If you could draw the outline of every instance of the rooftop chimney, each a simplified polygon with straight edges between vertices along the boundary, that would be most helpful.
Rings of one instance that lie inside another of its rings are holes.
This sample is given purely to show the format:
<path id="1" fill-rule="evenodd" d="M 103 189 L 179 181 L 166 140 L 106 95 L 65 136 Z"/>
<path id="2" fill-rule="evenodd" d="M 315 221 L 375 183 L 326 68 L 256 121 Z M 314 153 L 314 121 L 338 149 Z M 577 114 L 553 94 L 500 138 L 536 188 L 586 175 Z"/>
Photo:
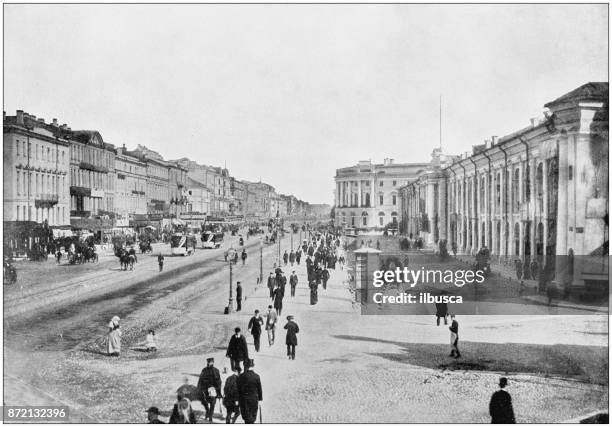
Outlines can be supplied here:
<path id="1" fill-rule="evenodd" d="M 66 124 L 62 124 L 60 127 L 60 129 L 65 130 L 67 129 L 67 125 Z"/>
<path id="2" fill-rule="evenodd" d="M 24 114 L 23 110 L 17 110 L 16 113 L 16 120 L 18 125 L 24 125 Z"/>
<path id="3" fill-rule="evenodd" d="M 536 118 L 531 118 L 530 120 L 532 128 L 533 127 L 535 127 L 539 125 L 539 120 L 536 116 Z"/>
<path id="4" fill-rule="evenodd" d="M 58 127 L 58 122 L 56 118 L 53 118 L 52 121 L 52 125 L 56 127 Z"/>
<path id="5" fill-rule="evenodd" d="M 485 149 L 487 149 L 491 148 L 491 140 L 487 139 L 484 141 L 485 145 Z"/>
<path id="6" fill-rule="evenodd" d="M 45 119 L 43 118 L 38 118 L 38 122 L 44 124 L 45 124 Z"/>
<path id="7" fill-rule="evenodd" d="M 498 144 L 499 138 L 498 136 L 492 136 L 492 145 L 496 145 Z"/>

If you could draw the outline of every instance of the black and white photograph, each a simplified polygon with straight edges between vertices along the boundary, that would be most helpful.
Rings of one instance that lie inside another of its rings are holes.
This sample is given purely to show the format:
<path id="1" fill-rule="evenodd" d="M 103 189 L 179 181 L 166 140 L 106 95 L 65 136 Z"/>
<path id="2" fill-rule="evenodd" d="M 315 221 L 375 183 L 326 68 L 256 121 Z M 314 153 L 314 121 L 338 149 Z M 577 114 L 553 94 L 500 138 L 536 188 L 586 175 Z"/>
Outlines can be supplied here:
<path id="1" fill-rule="evenodd" d="M 43 3 L 3 2 L 3 424 L 182 424 L 186 423 L 313 424 L 553 424 L 609 423 L 609 17 L 609 3 Z"/>

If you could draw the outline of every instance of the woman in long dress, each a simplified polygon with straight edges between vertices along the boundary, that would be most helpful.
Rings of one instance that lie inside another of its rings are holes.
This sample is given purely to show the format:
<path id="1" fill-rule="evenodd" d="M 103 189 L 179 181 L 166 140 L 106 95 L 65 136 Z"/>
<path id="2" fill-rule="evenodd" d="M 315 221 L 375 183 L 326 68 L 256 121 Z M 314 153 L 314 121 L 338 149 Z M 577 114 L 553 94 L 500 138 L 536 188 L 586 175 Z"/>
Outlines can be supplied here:
<path id="1" fill-rule="evenodd" d="M 108 325 L 109 329 L 107 339 L 107 354 L 110 356 L 114 356 L 119 357 L 121 348 L 121 332 L 119 324 L 120 319 L 118 316 L 114 316 Z"/>

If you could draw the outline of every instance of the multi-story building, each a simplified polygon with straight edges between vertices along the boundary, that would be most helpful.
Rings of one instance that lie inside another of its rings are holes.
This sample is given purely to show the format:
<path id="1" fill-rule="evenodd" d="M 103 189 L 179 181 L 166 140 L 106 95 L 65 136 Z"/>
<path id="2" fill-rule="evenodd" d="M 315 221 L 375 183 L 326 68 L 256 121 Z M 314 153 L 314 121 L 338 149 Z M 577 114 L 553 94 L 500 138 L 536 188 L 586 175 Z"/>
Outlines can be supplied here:
<path id="1" fill-rule="evenodd" d="M 229 210 L 232 215 L 245 215 L 246 207 L 246 187 L 245 183 L 233 177 L 230 177 L 230 197 L 231 201 L 229 206 Z"/>
<path id="2" fill-rule="evenodd" d="M 71 217 L 76 219 L 102 215 L 112 215 L 114 211 L 115 149 L 113 145 L 105 143 L 100 133 L 93 130 L 84 130 L 70 131 L 68 127 L 64 129 L 69 130 L 70 142 L 70 175 Z"/>
<path id="3" fill-rule="evenodd" d="M 210 199 L 211 191 L 207 186 L 200 182 L 188 177 L 187 180 L 187 212 L 190 214 L 208 214 L 210 211 Z"/>
<path id="4" fill-rule="evenodd" d="M 159 153 L 149 149 L 145 146 L 139 144 L 134 151 L 128 153 L 137 157 L 146 164 L 147 184 L 146 192 L 147 204 L 147 214 L 164 217 L 169 217 L 170 213 L 170 205 L 169 162 L 165 161 Z"/>
<path id="5" fill-rule="evenodd" d="M 169 199 L 171 214 L 178 218 L 182 212 L 183 213 L 187 211 L 187 189 L 186 189 L 188 170 L 187 168 L 174 161 L 170 161 L 168 167 L 169 189 Z"/>
<path id="6" fill-rule="evenodd" d="M 15 116 L 4 116 L 3 158 L 4 200 L 4 221 L 32 221 L 57 226 L 70 224 L 70 203 L 69 192 L 70 182 L 68 173 L 70 169 L 70 143 L 54 119 L 52 124 L 46 124 L 44 120 L 18 110 Z"/>
<path id="7" fill-rule="evenodd" d="M 430 163 L 408 163 L 396 164 L 393 159 L 385 159 L 383 164 L 374 164 L 370 161 L 360 161 L 357 165 L 336 170 L 335 181 L 336 185 L 335 198 L 335 214 L 337 224 L 370 230 L 382 228 L 389 223 L 398 224 L 399 200 L 398 191 L 400 187 L 414 179 L 428 167 Z"/>
<path id="8" fill-rule="evenodd" d="M 139 158 L 126 153 L 125 145 L 116 149 L 115 170 L 116 175 L 115 184 L 115 212 L 119 218 L 123 218 L 132 219 L 133 215 L 145 215 L 147 212 L 147 199 L 146 195 L 147 181 L 147 164 Z"/>
<path id="9" fill-rule="evenodd" d="M 608 223 L 608 83 L 588 83 L 544 105 L 549 111 L 543 120 L 532 119 L 530 126 L 501 138 L 494 137 L 475 147 L 447 166 L 430 170 L 413 183 L 402 189 L 402 211 L 406 221 L 406 230 L 418 235 L 425 231 L 430 243 L 442 239 L 457 247 L 459 251 L 473 254 L 485 245 L 496 259 L 520 259 L 527 262 L 537 260 L 551 271 L 556 271 L 558 283 L 579 287 L 589 283 L 607 283 Z"/>
<path id="10" fill-rule="evenodd" d="M 276 210 L 274 209 L 272 200 L 275 196 L 275 189 L 271 185 L 261 182 L 247 182 L 245 181 L 248 193 L 247 204 L 247 210 L 248 214 L 254 216 L 262 218 L 269 218 L 276 215 Z"/>

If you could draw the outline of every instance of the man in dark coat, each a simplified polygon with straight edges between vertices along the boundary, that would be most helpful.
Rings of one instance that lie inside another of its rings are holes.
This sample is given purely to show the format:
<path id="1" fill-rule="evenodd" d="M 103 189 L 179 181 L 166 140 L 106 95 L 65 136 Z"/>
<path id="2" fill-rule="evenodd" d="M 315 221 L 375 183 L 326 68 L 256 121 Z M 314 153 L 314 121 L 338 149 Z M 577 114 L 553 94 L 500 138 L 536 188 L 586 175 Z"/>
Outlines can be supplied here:
<path id="1" fill-rule="evenodd" d="M 226 353 L 226 357 L 230 358 L 232 370 L 233 370 L 238 366 L 239 368 L 241 362 L 248 360 L 248 348 L 246 338 L 239 332 L 241 331 L 239 327 L 235 328 L 235 334 L 231 338 Z"/>
<path id="2" fill-rule="evenodd" d="M 302 252 L 300 249 L 298 249 L 295 256 L 296 256 L 296 261 L 299 266 L 300 264 L 300 263 Z"/>
<path id="3" fill-rule="evenodd" d="M 241 254 L 241 258 L 243 263 L 244 266 L 245 264 L 245 262 L 247 258 L 247 254 L 246 249 L 243 249 Z"/>
<path id="4" fill-rule="evenodd" d="M 260 343 L 261 327 L 264 323 L 263 318 L 259 315 L 259 310 L 255 310 L 255 315 L 249 320 L 248 328 L 253 336 L 254 340 L 254 344 L 256 352 L 259 352 L 260 347 Z"/>
<path id="5" fill-rule="evenodd" d="M 275 280 L 274 273 L 272 272 L 270 272 L 270 276 L 268 278 L 267 287 L 268 285 L 270 296 L 270 298 L 273 299 L 273 293 L 275 284 Z"/>
<path id="6" fill-rule="evenodd" d="M 241 311 L 242 295 L 242 289 L 241 282 L 238 281 L 237 283 L 236 292 L 236 300 L 237 306 L 236 311 Z"/>
<path id="7" fill-rule="evenodd" d="M 256 422 L 259 402 L 263 400 L 261 383 L 260 378 L 252 369 L 254 368 L 254 363 L 253 359 L 249 359 L 245 364 L 248 369 L 243 374 L 238 377 L 238 382 L 239 402 L 241 414 L 243 419 L 246 424 L 252 424 Z"/>
<path id="8" fill-rule="evenodd" d="M 283 262 L 285 266 L 287 265 L 288 261 L 288 254 L 286 250 L 283 255 Z"/>
<path id="9" fill-rule="evenodd" d="M 288 323 L 283 328 L 287 330 L 286 339 L 287 351 L 287 355 L 290 360 L 295 360 L 295 348 L 297 345 L 297 333 L 299 332 L 299 328 L 297 324 L 293 320 L 294 316 L 288 316 L 287 319 Z"/>
<path id="10" fill-rule="evenodd" d="M 235 423 L 240 414 L 239 403 L 238 380 L 241 370 L 239 367 L 233 372 L 233 374 L 227 378 L 224 386 L 223 403 L 226 408 L 227 413 L 226 418 L 226 424 Z"/>
<path id="11" fill-rule="evenodd" d="M 310 292 L 310 305 L 316 305 L 318 301 L 318 287 L 317 282 L 313 280 L 309 282 Z"/>
<path id="12" fill-rule="evenodd" d="M 329 280 L 330 274 L 326 267 L 325 269 L 323 269 L 321 273 L 322 281 L 323 286 L 324 290 L 326 289 L 328 280 Z"/>
<path id="13" fill-rule="evenodd" d="M 295 253 L 292 249 L 289 255 L 289 261 L 291 265 L 292 267 L 295 261 Z"/>
<path id="14" fill-rule="evenodd" d="M 493 393 L 489 407 L 489 411 L 491 418 L 491 423 L 510 424 L 516 423 L 513 410 L 511 398 L 510 394 L 504 390 L 503 390 L 507 384 L 507 378 L 501 377 L 499 382 L 500 390 Z"/>
<path id="15" fill-rule="evenodd" d="M 290 277 L 289 281 L 291 288 L 291 297 L 295 297 L 295 290 L 297 286 L 298 282 L 298 278 L 294 271 L 293 271 Z"/>
<path id="16" fill-rule="evenodd" d="M 448 311 L 448 307 L 447 303 L 441 302 L 442 303 L 437 303 L 435 304 L 436 308 L 436 312 L 437 324 L 438 327 L 440 324 L 440 318 L 444 318 L 444 324 L 447 325 Z M 447 294 L 443 291 L 441 295 Z"/>
<path id="17" fill-rule="evenodd" d="M 280 316 L 282 312 L 284 293 L 281 287 L 277 286 L 274 291 L 273 294 L 273 299 L 274 307 L 276 311 L 276 313 Z"/>
<path id="18" fill-rule="evenodd" d="M 205 416 L 211 423 L 216 401 L 221 395 L 221 380 L 219 370 L 214 367 L 214 358 L 207 358 L 207 366 L 202 371 L 200 375 L 197 387 L 199 392 L 201 401 L 206 410 Z"/>

